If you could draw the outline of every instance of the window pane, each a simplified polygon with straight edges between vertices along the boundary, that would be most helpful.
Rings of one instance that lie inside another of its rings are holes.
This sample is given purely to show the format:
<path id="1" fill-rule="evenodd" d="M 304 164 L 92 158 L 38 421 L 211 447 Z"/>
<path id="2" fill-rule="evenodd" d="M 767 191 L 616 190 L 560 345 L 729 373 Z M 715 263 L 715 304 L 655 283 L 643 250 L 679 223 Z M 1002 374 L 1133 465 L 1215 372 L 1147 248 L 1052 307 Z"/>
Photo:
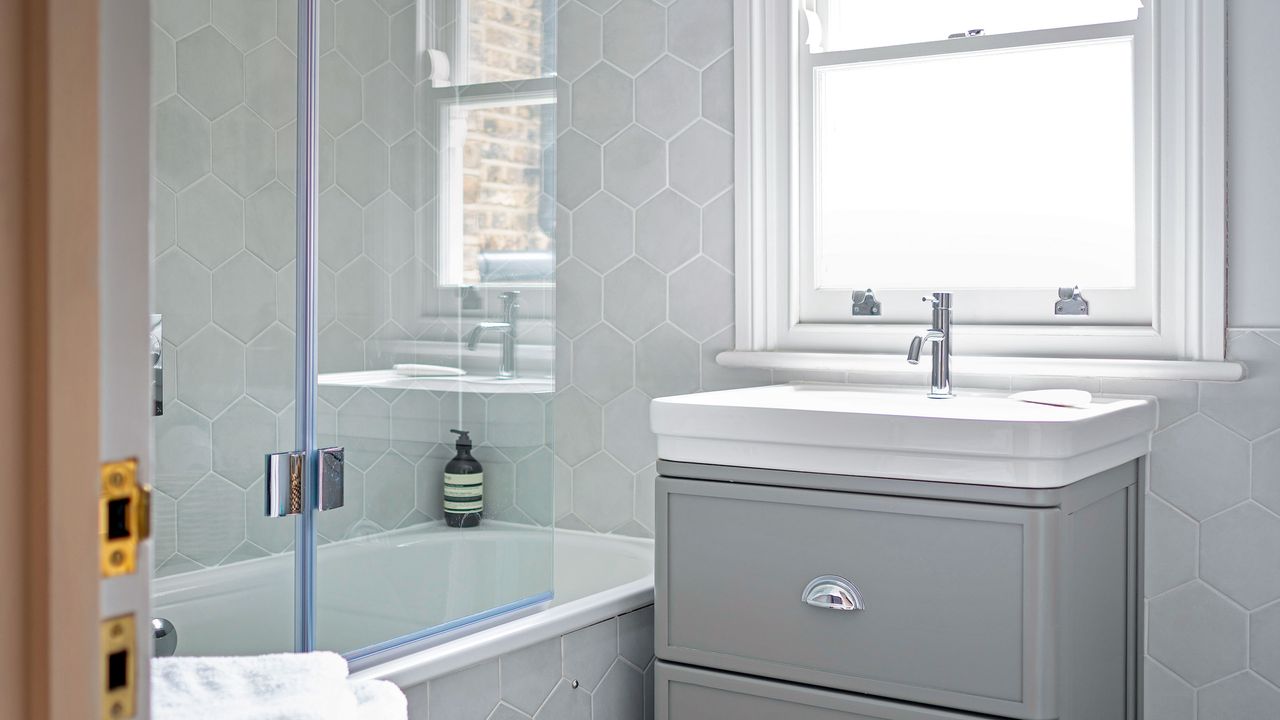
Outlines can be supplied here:
<path id="1" fill-rule="evenodd" d="M 542 190 L 550 185 L 552 141 L 554 105 L 544 101 L 533 103 L 514 102 L 500 105 L 462 106 L 455 109 L 454 128 L 466 128 L 454 176 L 455 186 L 451 195 L 458 206 L 450 212 L 461 219 L 461 225 L 451 228 L 454 247 L 449 249 L 454 270 L 441 279 L 467 285 L 494 283 L 550 282 L 554 266 L 554 202 Z"/>
<path id="2" fill-rule="evenodd" d="M 467 30 L 467 58 L 465 83 L 476 83 L 515 80 L 541 77 L 550 71 L 548 59 L 543 54 L 553 49 L 545 37 L 550 25 L 544 22 L 544 7 L 553 0 L 458 0 L 466 4 Z M 552 13 L 546 12 L 547 18 L 553 22 Z"/>
<path id="3" fill-rule="evenodd" d="M 818 288 L 951 286 L 999 288 L 1067 286 L 1133 288 L 1136 274 L 1134 136 L 1131 38 L 821 68 L 815 71 L 814 277 Z"/>
<path id="4" fill-rule="evenodd" d="M 1086 25 L 1135 19 L 1142 2 L 1137 0 L 818 0 L 825 33 L 824 49 L 829 51 L 897 45 L 946 39 L 951 35 L 981 28 L 987 35 L 1020 31 Z"/>

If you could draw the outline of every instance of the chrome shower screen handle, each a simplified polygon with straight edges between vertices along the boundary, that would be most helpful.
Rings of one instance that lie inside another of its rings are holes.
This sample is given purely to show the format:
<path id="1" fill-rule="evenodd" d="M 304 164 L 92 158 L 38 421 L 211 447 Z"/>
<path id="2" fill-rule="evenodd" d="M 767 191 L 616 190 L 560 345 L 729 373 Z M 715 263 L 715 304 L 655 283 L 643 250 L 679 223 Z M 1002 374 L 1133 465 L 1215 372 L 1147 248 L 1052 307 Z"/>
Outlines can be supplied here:
<path id="1" fill-rule="evenodd" d="M 818 608 L 847 611 L 864 610 L 865 604 L 862 596 L 857 587 L 847 580 L 841 577 L 832 575 L 824 575 L 811 580 L 806 586 L 802 595 L 803 601 L 807 604 Z"/>

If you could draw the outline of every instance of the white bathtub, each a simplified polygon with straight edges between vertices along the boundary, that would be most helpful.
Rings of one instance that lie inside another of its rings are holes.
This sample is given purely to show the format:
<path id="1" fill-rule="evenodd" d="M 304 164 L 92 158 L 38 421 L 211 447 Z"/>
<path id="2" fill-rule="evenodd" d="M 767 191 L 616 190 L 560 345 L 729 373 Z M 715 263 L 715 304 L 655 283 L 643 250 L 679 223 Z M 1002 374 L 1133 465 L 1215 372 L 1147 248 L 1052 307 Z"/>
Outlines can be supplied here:
<path id="1" fill-rule="evenodd" d="M 317 645 L 346 652 L 470 616 L 548 591 L 547 577 L 554 576 L 554 597 L 526 610 L 479 620 L 435 634 L 411 646 L 363 657 L 351 663 L 361 676 L 386 678 L 408 686 L 653 603 L 653 541 L 559 530 L 554 533 L 519 525 L 488 521 L 482 528 L 459 530 L 436 525 L 419 526 L 321 547 L 317 579 Z M 255 654 L 292 649 L 293 562 L 287 554 L 156 579 L 154 614 L 172 621 L 178 630 L 180 654 Z"/>

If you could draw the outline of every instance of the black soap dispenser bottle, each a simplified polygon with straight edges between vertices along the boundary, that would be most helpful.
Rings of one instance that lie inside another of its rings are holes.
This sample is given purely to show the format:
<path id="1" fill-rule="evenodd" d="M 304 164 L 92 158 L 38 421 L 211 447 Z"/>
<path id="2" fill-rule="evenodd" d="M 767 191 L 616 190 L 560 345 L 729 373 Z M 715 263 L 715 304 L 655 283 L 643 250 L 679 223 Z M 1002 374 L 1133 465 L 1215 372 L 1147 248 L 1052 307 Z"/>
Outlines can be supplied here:
<path id="1" fill-rule="evenodd" d="M 456 456 L 445 465 L 443 484 L 443 508 L 446 524 L 451 527 L 476 527 L 481 521 L 483 510 L 483 467 L 471 454 L 472 444 L 468 431 L 454 429 L 450 431 L 459 436 L 456 443 Z"/>

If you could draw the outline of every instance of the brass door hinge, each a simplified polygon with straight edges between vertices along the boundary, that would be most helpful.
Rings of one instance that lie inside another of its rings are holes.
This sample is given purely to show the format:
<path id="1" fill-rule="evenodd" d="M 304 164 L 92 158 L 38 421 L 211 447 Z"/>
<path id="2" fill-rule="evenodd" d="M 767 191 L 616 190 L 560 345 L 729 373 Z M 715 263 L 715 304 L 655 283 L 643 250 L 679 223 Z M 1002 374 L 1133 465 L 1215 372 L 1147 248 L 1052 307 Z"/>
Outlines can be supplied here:
<path id="1" fill-rule="evenodd" d="M 137 478 L 138 462 L 135 458 L 102 464 L 101 469 L 101 488 L 99 521 L 101 574 L 104 578 L 134 573 L 137 567 L 137 552 L 139 543 L 150 537 L 150 488 L 139 483 Z"/>
<path id="2" fill-rule="evenodd" d="M 136 668 L 138 661 L 136 649 L 135 618 L 132 614 L 102 620 L 100 645 L 101 653 L 100 676 L 102 719 L 107 720 L 123 720 L 134 717 L 136 713 Z"/>

